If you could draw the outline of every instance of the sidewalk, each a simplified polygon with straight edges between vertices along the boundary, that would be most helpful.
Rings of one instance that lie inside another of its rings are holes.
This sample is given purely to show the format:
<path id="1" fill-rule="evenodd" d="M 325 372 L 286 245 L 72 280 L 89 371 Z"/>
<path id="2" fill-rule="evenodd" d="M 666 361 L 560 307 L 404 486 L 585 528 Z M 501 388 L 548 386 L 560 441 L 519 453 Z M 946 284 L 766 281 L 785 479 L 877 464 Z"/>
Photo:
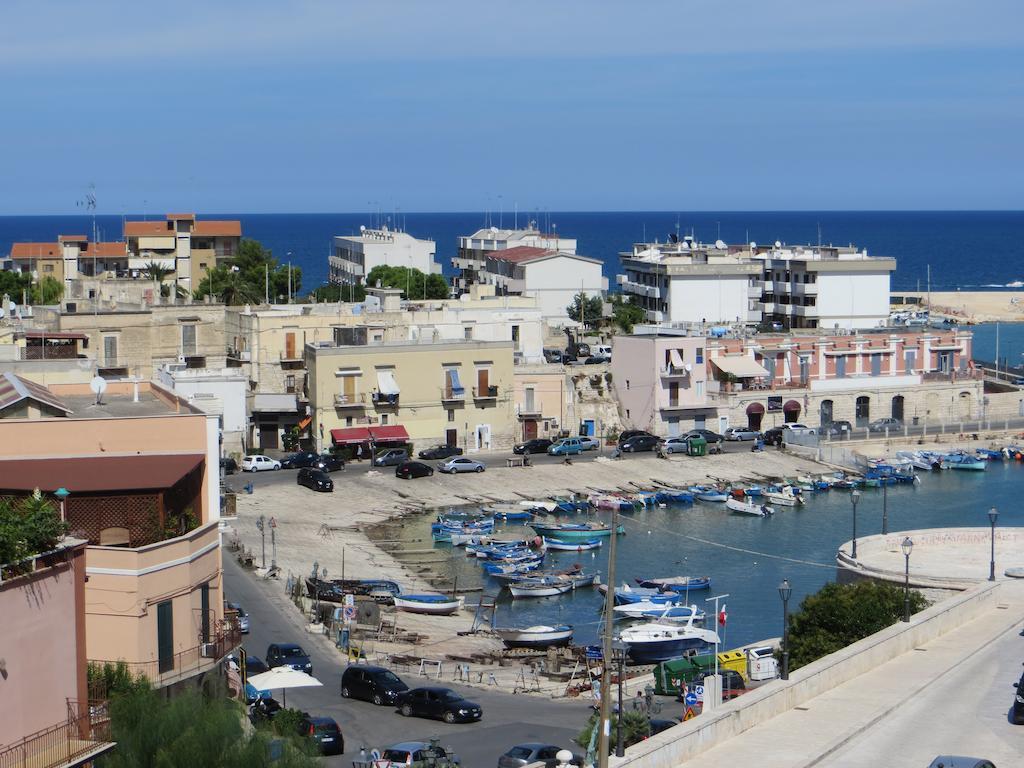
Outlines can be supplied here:
<path id="1" fill-rule="evenodd" d="M 924 765 L 943 750 L 935 746 L 951 718 L 960 714 L 933 686 L 966 662 L 976 661 L 979 654 L 992 651 L 992 644 L 1018 631 L 1024 618 L 1024 584 L 1004 584 L 996 607 L 972 621 L 930 642 L 752 729 L 683 763 L 708 768 L 734 768 L 741 765 L 762 768 L 798 768 L 815 765 L 830 765 L 833 757 L 854 739 L 872 740 L 871 729 L 897 716 L 901 709 L 910 703 L 923 706 L 931 713 L 932 728 L 905 727 L 903 739 L 918 742 L 922 753 L 932 752 L 924 763 L 905 763 L 896 758 L 890 765 Z M 996 698 L 1004 686 L 1003 696 L 990 703 L 996 708 L 1008 709 L 1013 694 L 1008 682 L 995 690 Z M 1006 750 L 1004 739 L 995 737 L 985 746 L 991 750 Z M 1007 724 L 1011 738 L 1022 740 L 1013 749 L 1024 747 L 1024 728 L 1018 733 Z M 1005 676 L 1019 676 L 1019 658 Z M 1003 765 L 996 753 L 981 755 Z M 933 707 L 927 707 L 929 696 L 936 699 Z"/>

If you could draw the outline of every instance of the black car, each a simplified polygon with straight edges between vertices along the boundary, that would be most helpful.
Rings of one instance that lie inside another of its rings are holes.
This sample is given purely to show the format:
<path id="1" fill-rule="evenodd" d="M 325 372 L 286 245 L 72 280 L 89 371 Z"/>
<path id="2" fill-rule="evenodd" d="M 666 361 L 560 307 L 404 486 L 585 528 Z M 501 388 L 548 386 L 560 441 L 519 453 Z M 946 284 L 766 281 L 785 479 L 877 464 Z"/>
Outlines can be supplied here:
<path id="1" fill-rule="evenodd" d="M 683 436 L 684 438 L 697 437 L 703 437 L 709 445 L 716 444 L 721 445 L 724 440 L 723 436 L 711 430 L 705 429 L 696 429 L 686 432 Z"/>
<path id="2" fill-rule="evenodd" d="M 830 437 L 846 437 L 852 433 L 852 426 L 850 422 L 845 420 L 839 420 L 830 423 L 821 429 L 822 433 Z"/>
<path id="3" fill-rule="evenodd" d="M 299 469 L 296 477 L 296 481 L 298 485 L 304 486 L 312 490 L 322 492 L 332 492 L 334 488 L 334 484 L 328 473 L 320 469 L 306 467 Z"/>
<path id="4" fill-rule="evenodd" d="M 646 435 L 653 436 L 648 432 L 644 430 L 626 430 L 619 434 L 618 441 L 619 445 L 632 438 L 638 436 Z"/>
<path id="5" fill-rule="evenodd" d="M 397 704 L 402 715 L 408 717 L 413 716 L 439 718 L 448 723 L 474 721 L 482 718 L 482 709 L 480 705 L 465 699 L 458 693 L 450 689 L 438 687 L 424 687 L 403 692 L 398 697 Z"/>
<path id="6" fill-rule="evenodd" d="M 438 445 L 427 449 L 423 450 L 418 453 L 419 459 L 428 459 L 433 460 L 444 459 L 463 454 L 463 449 L 456 446 L 442 445 Z"/>
<path id="7" fill-rule="evenodd" d="M 1013 684 L 1016 690 L 1011 715 L 1012 722 L 1015 724 L 1024 724 L 1024 675 L 1023 673 L 1018 683 Z"/>
<path id="8" fill-rule="evenodd" d="M 773 427 L 773 428 L 766 430 L 762 433 L 762 438 L 765 444 L 770 445 L 783 445 L 783 429 L 779 427 Z"/>
<path id="9" fill-rule="evenodd" d="M 624 452 L 637 452 L 650 451 L 654 450 L 660 441 L 659 438 L 649 434 L 633 435 L 619 445 L 620 449 Z"/>
<path id="10" fill-rule="evenodd" d="M 265 663 L 260 658 L 253 655 L 247 654 L 246 656 L 245 667 L 246 676 L 249 677 L 256 675 L 261 674 L 269 669 Z"/>
<path id="11" fill-rule="evenodd" d="M 521 455 L 525 454 L 546 453 L 548 448 L 552 445 L 552 441 L 544 438 L 534 438 L 518 444 L 513 447 L 513 453 Z"/>
<path id="12" fill-rule="evenodd" d="M 300 452 L 291 454 L 282 458 L 280 461 L 282 469 L 313 467 L 320 457 L 316 452 Z"/>
<path id="13" fill-rule="evenodd" d="M 298 727 L 298 732 L 302 737 L 310 739 L 317 747 L 321 755 L 336 755 L 344 753 L 344 738 L 336 721 L 329 717 L 312 717 L 305 713 Z"/>
<path id="14" fill-rule="evenodd" d="M 311 675 L 312 671 L 312 664 L 308 655 L 300 645 L 292 643 L 275 643 L 268 646 L 266 654 L 266 663 L 269 668 L 281 666 L 290 666 Z"/>
<path id="15" fill-rule="evenodd" d="M 551 363 L 563 363 L 563 354 L 561 350 L 549 348 L 545 348 L 543 351 L 543 355 L 546 362 Z"/>
<path id="16" fill-rule="evenodd" d="M 584 360 L 584 364 L 589 365 L 596 364 L 600 364 L 609 362 L 609 358 L 599 355 L 591 355 Z"/>
<path id="17" fill-rule="evenodd" d="M 418 461 L 406 461 L 396 467 L 395 473 L 396 477 L 403 479 L 411 479 L 430 476 L 434 474 L 434 469 L 430 466 Z"/>
<path id="18" fill-rule="evenodd" d="M 324 453 L 319 456 L 317 460 L 311 467 L 327 472 L 331 472 L 343 470 L 345 466 L 345 462 L 341 457 L 328 453 Z"/>
<path id="19" fill-rule="evenodd" d="M 227 475 L 235 474 L 239 470 L 237 461 L 233 458 L 230 457 L 220 458 L 220 469 Z"/>
<path id="20" fill-rule="evenodd" d="M 353 664 L 347 667 L 342 675 L 340 693 L 343 698 L 353 698 L 369 701 L 376 705 L 395 704 L 399 694 L 409 690 L 408 686 L 390 670 L 381 667 L 357 665 Z"/>

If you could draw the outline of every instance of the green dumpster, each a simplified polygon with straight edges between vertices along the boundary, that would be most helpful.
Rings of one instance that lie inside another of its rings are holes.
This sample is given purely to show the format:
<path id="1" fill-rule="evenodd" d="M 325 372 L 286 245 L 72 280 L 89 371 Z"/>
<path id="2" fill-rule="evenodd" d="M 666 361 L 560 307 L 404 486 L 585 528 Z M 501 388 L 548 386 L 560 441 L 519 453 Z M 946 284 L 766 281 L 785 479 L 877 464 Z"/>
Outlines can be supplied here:
<path id="1" fill-rule="evenodd" d="M 707 442 L 705 438 L 697 436 L 695 436 L 688 439 L 687 444 L 687 456 L 705 456 L 707 452 Z"/>

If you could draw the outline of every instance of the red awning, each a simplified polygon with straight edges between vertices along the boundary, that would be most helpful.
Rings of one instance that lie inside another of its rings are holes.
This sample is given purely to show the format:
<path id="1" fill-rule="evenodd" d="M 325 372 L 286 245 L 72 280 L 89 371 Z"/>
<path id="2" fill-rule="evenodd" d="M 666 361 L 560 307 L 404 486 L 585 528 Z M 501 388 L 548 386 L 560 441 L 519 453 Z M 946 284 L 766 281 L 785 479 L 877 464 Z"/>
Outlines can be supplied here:
<path id="1" fill-rule="evenodd" d="M 331 429 L 331 435 L 332 441 L 337 445 L 365 443 L 371 441 L 369 430 L 365 427 L 353 427 L 349 428 Z"/>
<path id="2" fill-rule="evenodd" d="M 373 426 L 368 429 L 374 441 L 378 443 L 385 442 L 405 442 L 409 441 L 409 436 L 405 427 L 400 425 L 388 425 L 384 426 Z"/>
<path id="3" fill-rule="evenodd" d="M 5 460 L 0 462 L 0 489 L 30 491 L 36 488 L 49 493 L 63 486 L 72 493 L 87 493 L 144 490 L 164 490 L 172 487 L 205 460 L 203 454 L 166 454 L 125 456 Z"/>

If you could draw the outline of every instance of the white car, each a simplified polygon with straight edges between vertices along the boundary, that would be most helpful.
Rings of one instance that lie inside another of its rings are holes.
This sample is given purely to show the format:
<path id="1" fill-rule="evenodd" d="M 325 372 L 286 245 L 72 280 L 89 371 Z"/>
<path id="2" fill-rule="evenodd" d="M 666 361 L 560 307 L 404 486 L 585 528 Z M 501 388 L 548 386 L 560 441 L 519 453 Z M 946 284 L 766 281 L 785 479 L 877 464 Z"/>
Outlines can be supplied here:
<path id="1" fill-rule="evenodd" d="M 274 470 L 280 470 L 282 466 L 280 461 L 272 459 L 264 455 L 250 455 L 243 458 L 241 468 L 243 472 L 252 472 Z"/>
<path id="2" fill-rule="evenodd" d="M 811 435 L 816 434 L 816 429 L 799 423 L 787 423 L 782 425 L 782 429 L 788 430 L 794 434 Z"/>
<path id="3" fill-rule="evenodd" d="M 598 450 L 600 446 L 600 441 L 596 438 L 583 435 L 579 435 L 579 439 L 584 451 L 585 450 Z"/>
<path id="4" fill-rule="evenodd" d="M 481 472 L 485 471 L 485 465 L 480 461 L 465 457 L 455 457 L 439 465 L 438 470 L 442 472 L 451 474 L 467 472 Z"/>

